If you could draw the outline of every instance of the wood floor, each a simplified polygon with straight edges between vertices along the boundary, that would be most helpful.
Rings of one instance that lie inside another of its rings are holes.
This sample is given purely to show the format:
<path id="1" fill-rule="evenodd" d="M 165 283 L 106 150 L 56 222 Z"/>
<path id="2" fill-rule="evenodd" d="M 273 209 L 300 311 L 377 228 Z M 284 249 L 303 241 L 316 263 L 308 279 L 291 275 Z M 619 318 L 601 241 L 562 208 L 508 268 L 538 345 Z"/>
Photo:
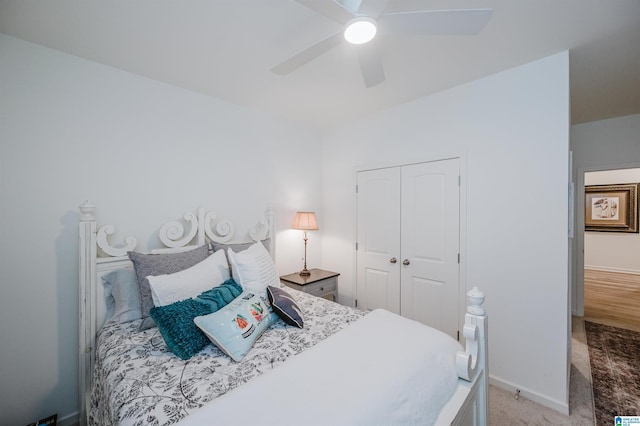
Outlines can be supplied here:
<path id="1" fill-rule="evenodd" d="M 585 312 L 584 319 L 609 325 L 624 328 L 640 331 L 640 275 L 584 269 L 584 292 Z"/>

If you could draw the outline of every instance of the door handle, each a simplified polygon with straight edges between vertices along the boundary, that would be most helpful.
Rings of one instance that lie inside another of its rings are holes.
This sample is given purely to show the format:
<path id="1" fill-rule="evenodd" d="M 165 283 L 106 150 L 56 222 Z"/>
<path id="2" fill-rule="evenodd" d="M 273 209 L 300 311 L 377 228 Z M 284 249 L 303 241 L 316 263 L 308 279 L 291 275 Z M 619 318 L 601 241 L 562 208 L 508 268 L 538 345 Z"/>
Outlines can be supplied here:
<path id="1" fill-rule="evenodd" d="M 402 264 L 406 266 L 410 264 L 410 263 L 409 259 L 404 259 L 402 263 Z"/>
<path id="2" fill-rule="evenodd" d="M 397 263 L 397 259 L 396 257 L 392 257 L 389 261 L 391 261 L 389 262 L 393 264 Z"/>

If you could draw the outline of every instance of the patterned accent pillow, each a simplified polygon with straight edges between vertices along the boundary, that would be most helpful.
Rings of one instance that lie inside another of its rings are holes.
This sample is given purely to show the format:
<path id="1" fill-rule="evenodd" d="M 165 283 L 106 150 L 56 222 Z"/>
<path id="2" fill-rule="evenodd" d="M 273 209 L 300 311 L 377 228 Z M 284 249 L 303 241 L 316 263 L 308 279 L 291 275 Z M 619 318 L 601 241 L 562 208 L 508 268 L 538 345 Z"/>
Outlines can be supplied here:
<path id="1" fill-rule="evenodd" d="M 149 313 L 151 308 L 154 307 L 149 282 L 146 276 L 153 275 L 170 274 L 178 272 L 188 268 L 204 260 L 209 254 L 207 244 L 186 252 L 166 254 L 145 254 L 134 252 L 127 253 L 134 265 L 138 282 L 142 309 L 142 316 L 143 320 L 139 330 L 144 330 L 155 326 L 154 322 Z"/>
<path id="2" fill-rule="evenodd" d="M 218 252 L 216 251 L 222 250 L 226 253 L 228 248 L 231 248 L 236 254 L 247 249 L 253 245 L 255 241 L 252 242 L 242 243 L 223 243 L 211 242 L 211 248 L 213 252 Z M 268 238 L 260 241 L 263 245 L 267 251 L 270 251 L 271 240 L 272 239 Z"/>
<path id="3" fill-rule="evenodd" d="M 150 313 L 158 328 L 169 350 L 182 359 L 187 360 L 197 353 L 210 343 L 208 339 L 194 323 L 194 317 L 205 315 L 215 312 L 224 307 L 241 294 L 242 288 L 231 279 L 221 285 L 210 290 L 204 292 L 194 298 L 180 301 L 164 306 L 151 308 Z"/>
<path id="4" fill-rule="evenodd" d="M 291 295 L 281 288 L 271 286 L 267 286 L 267 293 L 268 299 L 274 310 L 283 321 L 289 325 L 295 326 L 302 329 L 304 325 L 304 318 L 301 310 Z"/>
<path id="5" fill-rule="evenodd" d="M 215 253 L 219 251 L 223 251 L 227 260 L 228 265 L 231 272 L 232 266 L 228 256 L 228 249 L 232 249 L 236 253 L 242 252 L 252 246 L 256 242 L 238 243 L 222 243 L 210 242 L 211 250 Z M 270 253 L 271 249 L 271 240 L 272 239 L 268 238 L 260 241 L 268 252 Z"/>
<path id="6" fill-rule="evenodd" d="M 245 250 L 235 254 L 233 249 L 229 248 L 227 253 L 232 269 L 232 276 L 236 282 L 240 284 L 245 291 L 251 291 L 261 296 L 266 297 L 266 287 L 270 285 L 275 287 L 279 287 L 280 281 L 273 260 L 267 251 L 261 243 L 255 243 Z"/>
<path id="7" fill-rule="evenodd" d="M 255 342 L 269 326 L 276 322 L 278 318 L 265 298 L 249 291 L 244 291 L 238 298 L 223 308 L 211 314 L 194 318 L 194 322 L 215 345 L 237 362 L 241 361 L 250 350 Z"/>

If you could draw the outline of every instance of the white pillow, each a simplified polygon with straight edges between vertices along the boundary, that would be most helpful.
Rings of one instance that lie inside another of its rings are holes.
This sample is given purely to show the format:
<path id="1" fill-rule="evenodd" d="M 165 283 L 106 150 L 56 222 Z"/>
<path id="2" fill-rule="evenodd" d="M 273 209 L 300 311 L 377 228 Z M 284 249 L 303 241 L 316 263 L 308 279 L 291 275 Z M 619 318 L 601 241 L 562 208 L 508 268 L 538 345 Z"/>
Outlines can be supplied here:
<path id="1" fill-rule="evenodd" d="M 228 250 L 228 256 L 234 280 L 241 285 L 244 291 L 252 291 L 262 296 L 266 296 L 266 288 L 269 286 L 280 287 L 280 281 L 274 264 L 272 259 L 262 243 L 258 242 L 247 249 L 236 254 L 231 247 Z"/>
<path id="2" fill-rule="evenodd" d="M 154 276 L 148 276 L 153 302 L 156 307 L 168 305 L 175 302 L 195 297 L 204 292 L 222 284 L 230 278 L 229 268 L 224 252 L 220 251 L 209 256 L 202 261 L 187 269 L 171 274 L 166 274 Z"/>

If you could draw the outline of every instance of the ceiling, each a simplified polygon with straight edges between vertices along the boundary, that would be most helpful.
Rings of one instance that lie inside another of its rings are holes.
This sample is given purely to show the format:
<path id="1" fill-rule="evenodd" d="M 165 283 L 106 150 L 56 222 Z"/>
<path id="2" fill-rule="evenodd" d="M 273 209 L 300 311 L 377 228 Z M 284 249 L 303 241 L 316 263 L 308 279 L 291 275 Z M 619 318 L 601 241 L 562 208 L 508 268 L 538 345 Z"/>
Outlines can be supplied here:
<path id="1" fill-rule="evenodd" d="M 480 34 L 471 36 L 428 36 L 385 34 L 376 39 L 387 80 L 371 88 L 365 88 L 353 46 L 342 44 L 286 76 L 275 75 L 269 69 L 299 51 L 340 29 L 340 25 L 291 0 L 0 0 L 0 32 L 74 55 L 321 129 L 331 128 L 357 119 L 368 114 L 566 50 L 570 51 L 571 109 L 573 124 L 625 115 L 640 113 L 640 0 L 391 0 L 385 13 L 414 9 L 454 9 L 493 8 L 491 20 Z"/>

